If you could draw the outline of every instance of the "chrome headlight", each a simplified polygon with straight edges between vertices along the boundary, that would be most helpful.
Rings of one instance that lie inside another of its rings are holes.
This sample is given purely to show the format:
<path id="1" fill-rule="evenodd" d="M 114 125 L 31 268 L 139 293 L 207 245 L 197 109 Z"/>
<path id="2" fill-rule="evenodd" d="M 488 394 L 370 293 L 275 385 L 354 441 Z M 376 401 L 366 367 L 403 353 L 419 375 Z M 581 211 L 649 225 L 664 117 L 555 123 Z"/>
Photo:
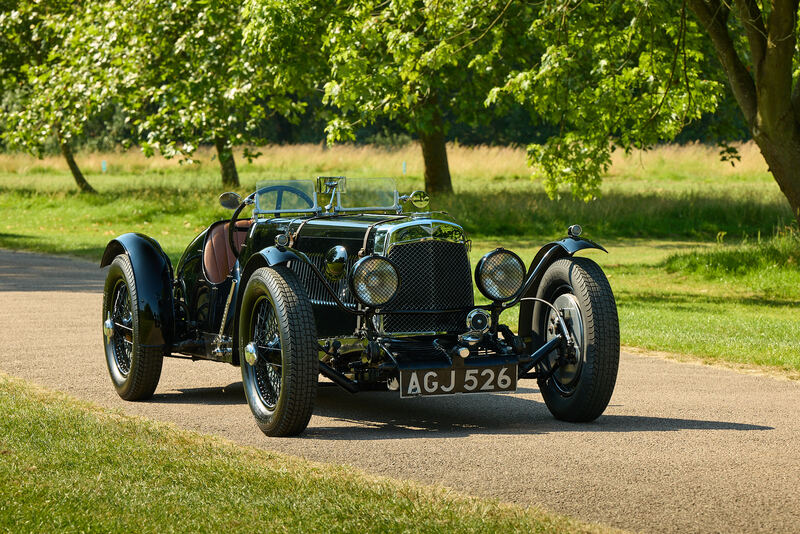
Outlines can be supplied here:
<path id="1" fill-rule="evenodd" d="M 400 283 L 399 276 L 395 267 L 387 258 L 380 256 L 366 256 L 354 264 L 350 282 L 352 292 L 360 302 L 369 307 L 380 307 L 391 301 L 396 294 Z"/>
<path id="2" fill-rule="evenodd" d="M 476 284 L 483 295 L 494 301 L 504 301 L 509 300 L 516 296 L 522 288 L 525 280 L 525 267 L 523 262 L 515 253 L 499 248 L 482 257 L 477 264 L 475 274 Z"/>

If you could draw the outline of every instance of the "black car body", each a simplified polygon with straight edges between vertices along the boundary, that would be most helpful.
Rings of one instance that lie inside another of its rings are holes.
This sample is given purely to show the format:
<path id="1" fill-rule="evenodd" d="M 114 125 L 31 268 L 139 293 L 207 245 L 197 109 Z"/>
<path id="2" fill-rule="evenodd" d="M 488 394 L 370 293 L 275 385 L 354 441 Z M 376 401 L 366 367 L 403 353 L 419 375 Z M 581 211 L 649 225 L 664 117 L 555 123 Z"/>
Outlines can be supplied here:
<path id="1" fill-rule="evenodd" d="M 248 401 L 260 428 L 269 435 L 290 435 L 302 432 L 311 417 L 319 373 L 352 393 L 368 389 L 399 390 L 401 397 L 515 390 L 519 379 L 537 378 L 546 403 L 557 418 L 574 421 L 590 421 L 603 413 L 613 390 L 620 353 L 616 306 L 608 282 L 599 267 L 587 258 L 572 256 L 582 249 L 603 247 L 580 237 L 580 226 L 571 226 L 567 237 L 543 246 L 527 269 L 518 255 L 501 248 L 486 254 L 475 267 L 475 282 L 491 304 L 474 305 L 473 274 L 468 255 L 470 243 L 462 227 L 444 212 L 404 212 L 401 206 L 427 206 L 427 195 L 421 192 L 400 198 L 391 183 L 324 177 L 314 181 L 280 181 L 262 184 L 246 200 L 227 192 L 220 200 L 235 210 L 232 218 L 214 223 L 191 242 L 174 268 L 156 241 L 141 234 L 125 234 L 108 243 L 100 266 L 109 266 L 103 308 L 105 352 L 111 378 L 121 397 L 135 401 L 152 395 L 158 381 L 163 357 L 176 355 L 240 365 Z M 502 310 L 521 305 L 518 332 L 499 322 Z M 251 218 L 240 218 L 243 209 L 255 204 Z"/>

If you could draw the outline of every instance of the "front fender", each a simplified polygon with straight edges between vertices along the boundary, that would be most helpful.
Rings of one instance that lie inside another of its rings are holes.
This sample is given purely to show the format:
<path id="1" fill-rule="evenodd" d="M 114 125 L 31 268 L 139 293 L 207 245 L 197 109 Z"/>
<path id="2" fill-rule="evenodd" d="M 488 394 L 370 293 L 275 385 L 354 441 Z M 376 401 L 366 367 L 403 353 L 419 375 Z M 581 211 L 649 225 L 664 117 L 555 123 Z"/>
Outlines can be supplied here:
<path id="1" fill-rule="evenodd" d="M 525 287 L 520 298 L 535 297 L 538 291 L 539 284 L 547 268 L 554 262 L 560 259 L 573 256 L 578 251 L 592 248 L 601 250 L 607 253 L 606 249 L 600 245 L 590 240 L 577 237 L 567 237 L 567 238 L 544 245 L 537 253 L 528 270 Z M 520 305 L 518 334 L 524 339 L 531 336 L 533 313 L 536 302 L 522 300 Z"/>
<path id="2" fill-rule="evenodd" d="M 241 298 L 245 286 L 251 274 L 256 270 L 262 267 L 270 267 L 287 263 L 294 260 L 308 261 L 307 257 L 303 254 L 286 247 L 269 246 L 253 254 L 247 261 L 240 275 L 240 283 L 237 295 Z M 239 298 L 237 302 L 242 301 Z"/>
<path id="3" fill-rule="evenodd" d="M 175 326 L 173 297 L 172 293 L 173 277 L 171 262 L 156 240 L 140 233 L 126 233 L 108 243 L 101 260 L 100 267 L 107 267 L 119 254 L 125 254 L 129 257 L 133 270 L 137 296 L 136 306 L 139 317 L 140 333 L 143 344 L 147 346 L 161 346 L 167 351 L 174 338 Z"/>

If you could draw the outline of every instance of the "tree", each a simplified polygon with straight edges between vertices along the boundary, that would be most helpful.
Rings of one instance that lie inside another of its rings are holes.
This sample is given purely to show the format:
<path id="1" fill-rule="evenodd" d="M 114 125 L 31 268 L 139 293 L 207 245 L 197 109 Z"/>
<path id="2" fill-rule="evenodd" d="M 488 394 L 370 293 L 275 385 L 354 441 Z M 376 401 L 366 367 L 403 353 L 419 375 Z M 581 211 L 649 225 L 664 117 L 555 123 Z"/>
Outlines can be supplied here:
<path id="1" fill-rule="evenodd" d="M 722 84 L 726 79 L 751 133 L 800 223 L 800 80 L 796 38 L 798 19 L 798 0 L 777 0 L 760 4 L 754 0 L 692 0 L 665 2 L 642 2 L 630 0 L 560 1 L 542 4 L 529 21 L 528 35 L 533 47 L 544 46 L 544 54 L 531 56 L 527 66 L 512 74 L 486 99 L 489 105 L 510 96 L 524 103 L 533 113 L 559 125 L 559 133 L 541 144 L 529 146 L 529 161 L 544 173 L 548 191 L 553 195 L 560 184 L 571 184 L 574 194 L 590 199 L 597 193 L 602 172 L 608 168 L 610 151 L 619 146 L 626 150 L 673 139 L 685 124 L 716 108 L 722 99 Z M 708 68 L 707 55 L 712 48 L 722 69 Z"/>
<path id="2" fill-rule="evenodd" d="M 574 196 L 590 200 L 598 194 L 602 173 L 609 168 L 611 151 L 619 147 L 626 151 L 675 137 L 686 123 L 713 109 L 720 92 L 719 84 L 705 79 L 700 65 L 702 57 L 692 46 L 697 33 L 682 12 L 665 3 L 621 0 L 597 1 L 543 3 L 528 14 L 526 37 L 530 50 L 540 51 L 525 57 L 525 67 L 509 74 L 504 83 L 489 93 L 487 104 L 492 105 L 513 98 L 546 123 L 557 125 L 556 133 L 543 142 L 528 146 L 529 163 L 544 175 L 546 189 L 551 196 L 556 195 L 559 187 L 568 183 Z"/>
<path id="3" fill-rule="evenodd" d="M 292 87 L 277 76 L 271 66 L 258 63 L 248 47 L 244 47 L 239 2 L 201 2 L 186 0 L 120 0 L 116 3 L 114 27 L 108 29 L 127 45 L 118 55 L 124 71 L 117 91 L 139 134 L 144 151 L 148 155 L 157 150 L 167 157 L 179 156 L 190 159 L 200 144 L 209 143 L 215 146 L 220 165 L 223 185 L 237 188 L 239 180 L 232 148 L 237 145 L 259 144 L 258 125 L 265 116 L 276 110 L 289 117 L 303 107 L 289 95 Z M 245 157 L 256 157 L 245 147 Z"/>
<path id="4" fill-rule="evenodd" d="M 275 118 L 276 137 L 278 142 L 293 142 L 296 133 L 291 127 L 302 119 L 306 135 L 325 119 L 327 112 L 321 108 L 320 94 L 328 72 L 327 61 L 322 49 L 323 40 L 330 20 L 336 17 L 337 5 L 336 1 L 298 0 L 289 3 L 282 0 L 247 0 L 243 7 L 244 29 L 244 46 L 248 49 L 254 63 L 265 72 L 265 76 L 274 81 L 292 103 L 291 113 L 287 114 L 278 109 Z M 305 112 L 301 118 L 300 111 Z"/>
<path id="5" fill-rule="evenodd" d="M 425 188 L 431 192 L 450 192 L 452 188 L 445 142 L 447 131 L 446 115 L 462 122 L 478 125 L 489 118 L 490 111 L 480 106 L 490 88 L 502 81 L 504 73 L 514 67 L 522 51 L 511 46 L 515 43 L 514 31 L 508 29 L 519 20 L 518 14 L 530 8 L 507 2 L 426 2 L 418 0 L 358 0 L 353 2 L 337 17 L 333 19 L 327 32 L 326 45 L 331 69 L 330 80 L 325 87 L 325 101 L 340 109 L 340 116 L 330 121 L 328 128 L 329 141 L 351 138 L 354 126 L 381 118 L 395 119 L 419 139 L 425 165 Z M 508 32 L 502 51 L 495 46 L 504 32 Z"/>
<path id="6" fill-rule="evenodd" d="M 800 224 L 800 77 L 797 47 L 798 13 L 798 0 L 776 0 L 762 3 L 763 8 L 754 0 L 738 0 L 728 3 L 717 0 L 687 0 L 688 5 L 713 45 L 732 91 L 754 139 L 766 161 L 772 174 L 789 203 L 796 218 Z"/>
<path id="7" fill-rule="evenodd" d="M 104 103 L 93 97 L 100 93 L 87 90 L 81 71 L 81 63 L 87 59 L 72 53 L 73 48 L 81 39 L 84 26 L 94 15 L 88 15 L 81 1 L 52 0 L 33 3 L 10 1 L 3 2 L 0 14 L 0 30 L 3 45 L 0 49 L 0 79 L 3 85 L 3 104 L 4 140 L 11 146 L 20 147 L 40 158 L 50 139 L 54 137 L 80 191 L 90 193 L 95 192 L 83 175 L 74 158 L 74 140 L 84 134 L 84 124 L 102 109 Z"/>

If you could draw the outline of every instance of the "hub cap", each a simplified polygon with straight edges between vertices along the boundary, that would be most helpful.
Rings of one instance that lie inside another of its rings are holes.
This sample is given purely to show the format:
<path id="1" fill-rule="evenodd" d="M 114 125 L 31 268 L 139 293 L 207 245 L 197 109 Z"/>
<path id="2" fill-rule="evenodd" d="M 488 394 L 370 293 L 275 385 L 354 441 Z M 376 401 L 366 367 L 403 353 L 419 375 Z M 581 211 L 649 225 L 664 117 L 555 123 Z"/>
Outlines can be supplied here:
<path id="1" fill-rule="evenodd" d="M 553 382 L 557 389 L 566 394 L 571 393 L 579 377 L 585 354 L 584 324 L 577 299 L 572 293 L 562 293 L 553 303 L 554 307 L 561 313 L 568 330 L 573 338 L 574 346 L 574 352 L 567 355 L 552 377 Z M 557 336 L 561 331 L 556 314 L 551 308 L 547 317 L 546 341 L 550 340 Z M 553 367 L 560 356 L 559 351 L 553 351 L 548 358 L 549 368 Z"/>

